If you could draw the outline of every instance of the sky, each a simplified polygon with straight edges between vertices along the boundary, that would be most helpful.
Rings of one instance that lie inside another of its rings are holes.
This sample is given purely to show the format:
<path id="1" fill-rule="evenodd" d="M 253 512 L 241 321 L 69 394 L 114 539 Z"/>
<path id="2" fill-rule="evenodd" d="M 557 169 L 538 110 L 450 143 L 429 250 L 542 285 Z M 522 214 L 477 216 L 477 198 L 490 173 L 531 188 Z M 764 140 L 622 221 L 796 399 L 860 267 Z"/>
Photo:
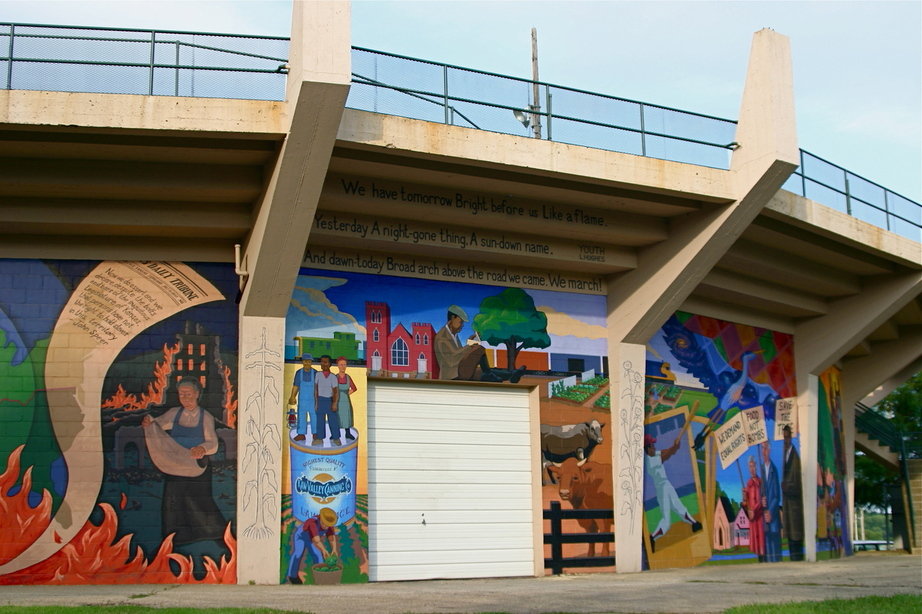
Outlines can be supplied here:
<path id="1" fill-rule="evenodd" d="M 598 1 L 570 0 L 493 1 L 357 0 L 352 2 L 352 45 L 525 78 L 531 78 L 531 27 L 538 31 L 539 77 L 541 81 L 732 119 L 737 118 L 752 34 L 765 26 L 791 38 L 799 146 L 918 202 L 922 202 L 922 0 L 825 1 L 693 0 Z M 0 22 L 118 27 L 289 36 L 291 0 L 0 0 Z"/>

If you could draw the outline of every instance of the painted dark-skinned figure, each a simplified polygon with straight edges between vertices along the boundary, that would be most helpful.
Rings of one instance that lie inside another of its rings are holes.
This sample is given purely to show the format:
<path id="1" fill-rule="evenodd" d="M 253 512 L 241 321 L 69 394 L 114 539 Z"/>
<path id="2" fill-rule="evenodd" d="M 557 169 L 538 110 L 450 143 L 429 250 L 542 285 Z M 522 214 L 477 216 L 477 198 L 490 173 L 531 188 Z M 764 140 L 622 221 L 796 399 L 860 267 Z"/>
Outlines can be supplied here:
<path id="1" fill-rule="evenodd" d="M 177 387 L 180 406 L 172 408 L 156 419 L 147 414 L 142 421 L 148 450 L 155 465 L 164 475 L 161 521 L 164 538 L 172 533 L 175 546 L 198 541 L 222 539 L 227 522 L 216 505 L 212 492 L 212 472 L 208 457 L 217 452 L 218 446 L 214 417 L 198 404 L 202 389 L 195 379 L 183 379 Z"/>
<path id="2" fill-rule="evenodd" d="M 782 500 L 782 520 L 784 533 L 788 540 L 790 559 L 794 561 L 804 561 L 804 534 L 801 465 L 799 455 L 793 444 L 791 426 L 785 425 L 782 430 L 784 442 L 784 455 L 783 472 L 781 484 Z"/>
<path id="3" fill-rule="evenodd" d="M 484 349 L 476 333 L 470 336 L 466 343 L 461 341 L 458 336 L 464 325 L 469 319 L 465 311 L 457 305 L 452 305 L 448 308 L 446 325 L 437 332 L 434 341 L 434 352 L 439 365 L 441 379 L 495 382 L 508 381 L 516 384 L 524 374 L 525 368 L 510 370 L 491 368 Z"/>

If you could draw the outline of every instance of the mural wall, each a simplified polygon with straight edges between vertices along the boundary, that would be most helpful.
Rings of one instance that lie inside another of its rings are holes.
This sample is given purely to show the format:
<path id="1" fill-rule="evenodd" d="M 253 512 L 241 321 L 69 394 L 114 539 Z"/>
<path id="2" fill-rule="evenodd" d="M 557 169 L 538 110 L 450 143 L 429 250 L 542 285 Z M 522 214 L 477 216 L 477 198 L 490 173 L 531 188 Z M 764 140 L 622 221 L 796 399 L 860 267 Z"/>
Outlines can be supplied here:
<path id="1" fill-rule="evenodd" d="M 710 562 L 777 562 L 785 558 L 803 561 L 803 515 L 792 335 L 677 311 L 647 345 L 644 506 L 646 523 L 645 548 L 649 568 L 689 566 Z"/>
<path id="2" fill-rule="evenodd" d="M 853 554 L 848 517 L 849 504 L 846 483 L 846 460 L 840 384 L 840 370 L 832 367 L 819 376 L 818 409 L 817 508 L 817 558 L 836 558 Z"/>
<path id="3" fill-rule="evenodd" d="M 600 296 L 346 272 L 303 269 L 298 279 L 287 318 L 286 379 L 291 385 L 287 406 L 289 414 L 289 480 L 283 501 L 282 582 L 315 583 L 327 581 L 323 572 L 339 566 L 340 582 L 367 582 L 367 450 L 365 446 L 367 376 L 538 384 L 541 395 L 541 427 L 544 503 L 562 500 L 562 506 L 612 509 L 611 459 L 604 297 Z M 611 521 L 567 520 L 565 531 L 611 530 Z M 608 554 L 609 547 L 567 545 L 565 555 Z"/>
<path id="4" fill-rule="evenodd" d="M 0 497 L 4 516 L 0 528 L 0 584 L 163 583 L 235 583 L 237 308 L 233 301 L 237 282 L 231 265 L 155 262 L 115 262 L 0 260 Z"/>

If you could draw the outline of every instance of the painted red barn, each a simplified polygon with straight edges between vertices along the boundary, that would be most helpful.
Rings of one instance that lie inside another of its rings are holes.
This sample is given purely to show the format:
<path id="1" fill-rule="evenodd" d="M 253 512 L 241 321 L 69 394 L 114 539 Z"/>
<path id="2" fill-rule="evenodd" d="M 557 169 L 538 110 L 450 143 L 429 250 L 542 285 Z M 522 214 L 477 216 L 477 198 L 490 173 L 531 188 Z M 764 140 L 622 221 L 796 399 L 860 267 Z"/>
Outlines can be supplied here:
<path id="1" fill-rule="evenodd" d="M 366 346 L 365 357 L 370 374 L 398 377 L 438 378 L 438 365 L 434 358 L 434 346 L 435 328 L 429 323 L 414 322 L 409 331 L 401 322 L 392 328 L 389 304 L 382 302 L 366 301 L 365 308 Z"/>

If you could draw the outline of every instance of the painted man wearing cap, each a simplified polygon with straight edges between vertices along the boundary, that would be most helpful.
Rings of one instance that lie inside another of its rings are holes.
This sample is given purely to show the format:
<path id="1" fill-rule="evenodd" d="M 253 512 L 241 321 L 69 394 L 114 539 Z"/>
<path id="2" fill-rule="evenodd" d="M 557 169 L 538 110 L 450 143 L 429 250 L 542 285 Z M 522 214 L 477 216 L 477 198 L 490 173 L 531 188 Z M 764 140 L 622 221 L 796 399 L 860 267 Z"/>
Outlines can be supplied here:
<path id="1" fill-rule="evenodd" d="M 312 425 L 316 424 L 314 387 L 316 371 L 312 367 L 313 355 L 306 353 L 301 356 L 302 366 L 295 374 L 293 381 L 293 385 L 288 404 L 293 405 L 297 404 L 297 424 L 295 440 L 303 442 L 306 438 L 308 419 Z"/>
<path id="2" fill-rule="evenodd" d="M 660 451 L 655 450 L 656 438 L 649 434 L 644 435 L 645 469 L 653 483 L 662 517 L 657 527 L 650 536 L 651 551 L 655 552 L 655 541 L 664 535 L 670 528 L 672 524 L 672 514 L 674 513 L 682 520 L 691 525 L 693 533 L 702 530 L 702 524 L 691 516 L 679 497 L 674 487 L 669 480 L 665 470 L 664 463 L 675 454 L 681 444 L 681 434 L 671 446 Z"/>
<path id="3" fill-rule="evenodd" d="M 329 508 L 321 508 L 317 515 L 309 517 L 294 533 L 292 553 L 290 557 L 287 575 L 290 583 L 295 584 L 303 584 L 298 574 L 305 551 L 309 552 L 311 560 L 313 564 L 321 563 L 331 555 L 338 556 L 339 550 L 335 527 L 338 517 L 335 511 Z M 328 542 L 325 548 L 323 541 L 324 536 Z"/>
<path id="4" fill-rule="evenodd" d="M 337 376 L 331 372 L 332 358 L 328 355 L 323 355 L 320 359 L 321 371 L 316 374 L 314 391 L 315 405 L 315 414 L 317 419 L 312 428 L 314 438 L 311 445 L 321 446 L 326 435 L 327 423 L 329 423 L 331 445 L 336 446 L 341 445 L 340 434 L 341 428 L 338 411 L 338 401 L 339 393 Z"/>
<path id="5" fill-rule="evenodd" d="M 508 380 L 512 383 L 517 383 L 524 372 L 524 368 L 515 371 L 491 369 L 484 349 L 476 333 L 469 337 L 467 343 L 461 341 L 458 336 L 464 325 L 469 319 L 465 311 L 457 305 L 452 305 L 448 308 L 446 325 L 435 334 L 434 345 L 435 355 L 439 366 L 441 379 L 462 380 L 475 380 L 497 382 Z M 481 371 L 478 376 L 478 366 Z"/>

